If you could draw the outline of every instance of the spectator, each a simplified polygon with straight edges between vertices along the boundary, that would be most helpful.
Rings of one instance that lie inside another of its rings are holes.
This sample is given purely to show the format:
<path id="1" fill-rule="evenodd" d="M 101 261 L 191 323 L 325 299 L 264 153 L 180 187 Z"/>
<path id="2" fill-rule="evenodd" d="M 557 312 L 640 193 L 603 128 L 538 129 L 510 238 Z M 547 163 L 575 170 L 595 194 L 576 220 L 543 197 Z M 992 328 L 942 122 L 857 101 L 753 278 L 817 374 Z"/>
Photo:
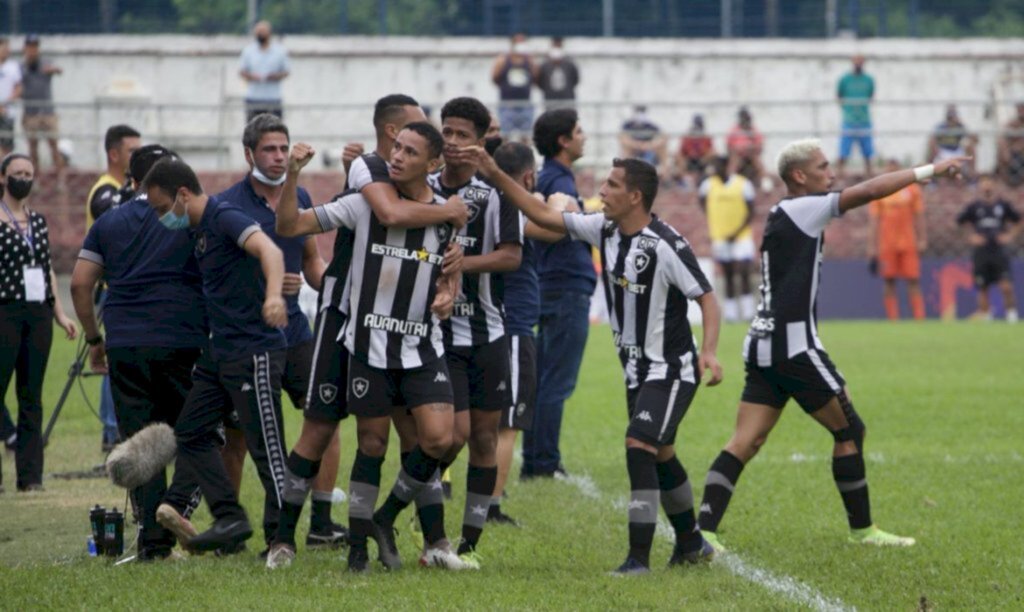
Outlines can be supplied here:
<path id="1" fill-rule="evenodd" d="M 761 157 L 763 150 L 763 137 L 753 124 L 752 115 L 746 107 L 741 107 L 738 112 L 738 122 L 727 135 L 727 149 L 729 160 L 729 175 L 738 174 L 743 175 L 755 185 L 759 184 L 764 192 L 771 191 L 773 186 L 770 178 L 766 175 Z"/>
<path id="2" fill-rule="evenodd" d="M 540 66 L 537 83 L 544 95 L 546 110 L 562 107 L 573 107 L 575 99 L 575 89 L 579 83 L 579 72 L 576 63 L 570 58 L 565 55 L 563 48 L 563 38 L 554 36 L 551 48 L 545 61 Z"/>
<path id="3" fill-rule="evenodd" d="M 632 116 L 623 123 L 619 138 L 623 157 L 640 159 L 658 168 L 662 164 L 667 162 L 667 139 L 660 129 L 647 115 L 647 107 L 643 105 L 636 105 Z"/>
<path id="4" fill-rule="evenodd" d="M 929 140 L 928 151 L 928 159 L 934 162 L 938 162 L 953 157 L 972 157 L 971 161 L 965 162 L 963 169 L 968 176 L 972 176 L 974 172 L 974 158 L 977 139 L 976 135 L 969 132 L 960 119 L 955 105 L 951 104 L 947 106 L 944 121 L 937 125 Z"/>
<path id="5" fill-rule="evenodd" d="M 906 282 L 908 295 L 914 319 L 921 320 L 925 318 L 925 307 L 920 288 L 920 253 L 927 249 L 926 226 L 924 220 L 924 205 L 920 185 L 913 183 L 900 190 L 879 200 L 871 202 L 869 210 L 870 217 L 868 251 L 873 272 L 878 273 L 884 281 L 883 300 L 887 317 L 891 320 L 899 320 L 899 302 L 895 282 L 900 279 Z M 889 159 L 885 172 L 895 172 L 901 168 L 898 161 Z"/>
<path id="6" fill-rule="evenodd" d="M 727 322 L 749 321 L 755 316 L 755 303 L 751 279 L 755 254 L 755 248 L 751 225 L 755 195 L 755 188 L 743 175 L 729 174 L 729 167 L 727 158 L 716 158 L 713 163 L 714 173 L 701 183 L 698 192 L 699 202 L 707 218 L 708 232 L 712 242 L 712 257 L 725 282 L 725 299 L 723 303 L 723 314 Z"/>
<path id="7" fill-rule="evenodd" d="M 704 118 L 699 114 L 695 114 L 688 132 L 681 139 L 680 148 L 675 160 L 675 179 L 684 180 L 687 185 L 698 185 L 703 178 L 707 167 L 715 160 L 716 154 L 712 139 L 705 131 Z"/>
<path id="8" fill-rule="evenodd" d="M 874 95 L 874 79 L 863 71 L 864 59 L 863 55 L 857 55 L 852 58 L 853 70 L 842 77 L 838 82 L 837 94 L 842 110 L 842 125 L 838 166 L 839 172 L 842 173 L 846 162 L 852 151 L 853 143 L 857 144 L 864 159 L 866 174 L 871 175 L 871 160 L 873 156 L 872 126 L 869 107 Z"/>
<path id="9" fill-rule="evenodd" d="M 497 57 L 492 68 L 491 75 L 492 81 L 499 89 L 499 119 L 502 133 L 510 140 L 525 141 L 531 133 L 533 122 L 533 108 L 530 102 L 531 89 L 537 77 L 537 69 L 523 49 L 526 38 L 524 33 L 516 33 L 511 39 L 510 51 Z"/>
<path id="10" fill-rule="evenodd" d="M 9 41 L 5 38 L 0 37 L 0 156 L 5 156 L 13 150 L 14 127 L 14 119 L 11 111 L 10 104 L 21 96 L 22 90 L 22 78 L 20 65 L 10 57 Z"/>
<path id="11" fill-rule="evenodd" d="M 64 159 L 58 149 L 57 139 L 58 129 L 58 120 L 53 103 L 51 82 L 53 76 L 61 74 L 63 69 L 40 57 L 40 37 L 35 34 L 29 34 L 24 41 L 24 62 L 22 66 L 22 95 L 24 102 L 23 126 L 28 143 L 30 157 L 34 168 L 39 170 L 38 144 L 39 138 L 45 137 L 48 142 L 53 166 L 59 172 L 64 166 Z"/>
<path id="12" fill-rule="evenodd" d="M 245 100 L 246 106 L 246 124 L 261 113 L 271 113 L 283 119 L 281 83 L 290 73 L 290 65 L 287 52 L 283 45 L 271 42 L 272 29 L 269 21 L 259 21 L 253 28 L 254 41 L 245 48 L 240 57 L 240 75 L 249 84 Z"/>
<path id="13" fill-rule="evenodd" d="M 1009 248 L 1020 229 L 1021 216 L 1007 200 L 997 195 L 992 177 L 982 176 L 978 183 L 978 199 L 968 205 L 957 218 L 958 225 L 969 226 L 968 242 L 973 248 L 973 274 L 978 294 L 978 310 L 976 316 L 989 320 L 993 318 L 988 293 L 993 285 L 998 285 L 1003 297 L 1007 323 L 1017 323 L 1018 317 L 1012 279 L 1011 260 Z"/>
<path id="14" fill-rule="evenodd" d="M 1018 102 L 1016 106 L 1016 117 L 1007 123 L 999 138 L 998 145 L 999 172 L 1004 180 L 1009 186 L 1018 187 L 1024 180 L 1024 102 Z"/>

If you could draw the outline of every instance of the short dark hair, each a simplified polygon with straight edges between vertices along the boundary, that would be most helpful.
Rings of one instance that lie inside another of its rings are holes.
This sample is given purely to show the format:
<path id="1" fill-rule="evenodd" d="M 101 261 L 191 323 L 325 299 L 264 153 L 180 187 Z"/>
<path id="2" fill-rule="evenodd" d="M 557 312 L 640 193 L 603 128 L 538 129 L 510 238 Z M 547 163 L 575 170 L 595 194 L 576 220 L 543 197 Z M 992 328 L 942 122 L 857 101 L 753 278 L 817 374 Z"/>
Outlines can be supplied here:
<path id="1" fill-rule="evenodd" d="M 108 153 L 119 146 L 125 138 L 141 138 L 141 133 L 129 126 L 124 124 L 118 124 L 108 128 L 105 135 L 104 143 L 105 151 Z"/>
<path id="2" fill-rule="evenodd" d="M 575 109 L 564 108 L 547 111 L 540 115 L 534 125 L 533 132 L 534 145 L 543 157 L 550 158 L 561 152 L 562 147 L 559 143 L 559 138 L 563 136 L 571 137 L 578 122 L 578 115 Z"/>
<path id="3" fill-rule="evenodd" d="M 413 98 L 404 94 L 391 94 L 381 98 L 377 101 L 374 109 L 373 122 L 376 131 L 380 132 L 386 124 L 395 122 L 405 106 L 419 106 L 419 103 Z"/>
<path id="4" fill-rule="evenodd" d="M 179 159 L 180 157 L 174 151 L 162 146 L 158 144 L 150 144 L 135 150 L 131 155 L 128 168 L 128 177 L 137 183 L 141 183 L 155 164 L 161 160 L 166 158 Z"/>
<path id="5" fill-rule="evenodd" d="M 194 171 L 185 163 L 179 159 L 167 157 L 158 161 L 145 176 L 139 190 L 145 192 L 154 187 L 173 197 L 182 186 L 194 194 L 203 194 L 202 188 Z"/>
<path id="6" fill-rule="evenodd" d="M 434 125 L 428 122 L 421 121 L 412 122 L 404 126 L 403 130 L 410 130 L 420 135 L 427 141 L 428 149 L 431 159 L 439 157 L 443 151 L 444 143 L 442 135 Z"/>
<path id="7" fill-rule="evenodd" d="M 630 191 L 640 191 L 645 209 L 650 212 L 658 192 L 659 182 L 657 171 L 654 166 L 642 160 L 634 158 L 617 158 L 613 160 L 613 168 L 620 168 L 624 170 L 624 178 L 626 189 Z"/>
<path id="8" fill-rule="evenodd" d="M 282 133 L 290 140 L 288 128 L 280 118 L 270 113 L 262 113 L 253 117 L 246 125 L 243 134 L 242 143 L 245 148 L 252 150 L 256 149 L 262 136 L 268 133 L 277 132 Z"/>
<path id="9" fill-rule="evenodd" d="M 498 147 L 493 156 L 496 164 L 502 171 L 511 177 L 517 179 L 527 171 L 535 168 L 535 159 L 532 149 L 526 145 L 516 142 L 507 142 Z"/>
<path id="10" fill-rule="evenodd" d="M 490 126 L 491 116 L 486 106 L 476 98 L 468 97 L 458 97 L 448 101 L 441 109 L 441 122 L 450 117 L 464 119 L 472 121 L 478 138 L 483 138 Z"/>
<path id="11" fill-rule="evenodd" d="M 17 159 L 23 159 L 29 161 L 31 164 L 31 158 L 25 154 L 12 152 L 6 155 L 0 162 L 0 175 L 5 175 L 10 164 Z"/>

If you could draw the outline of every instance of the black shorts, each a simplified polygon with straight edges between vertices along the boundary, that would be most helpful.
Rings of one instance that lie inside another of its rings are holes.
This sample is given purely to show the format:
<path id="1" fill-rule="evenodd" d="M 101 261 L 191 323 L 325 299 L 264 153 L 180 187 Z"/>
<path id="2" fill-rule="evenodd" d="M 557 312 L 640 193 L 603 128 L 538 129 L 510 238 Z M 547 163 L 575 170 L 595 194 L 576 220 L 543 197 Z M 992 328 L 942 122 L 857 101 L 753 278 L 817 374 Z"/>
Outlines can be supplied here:
<path id="1" fill-rule="evenodd" d="M 348 363 L 349 359 L 347 350 L 337 339 L 345 321 L 345 315 L 332 307 L 318 313 L 315 326 L 313 349 L 306 367 L 308 373 L 304 416 L 319 421 L 338 422 L 348 417 L 346 392 Z"/>
<path id="2" fill-rule="evenodd" d="M 1010 278 L 1010 261 L 1004 249 L 987 247 L 975 250 L 973 257 L 973 274 L 975 285 L 978 289 L 983 289 Z"/>
<path id="3" fill-rule="evenodd" d="M 405 369 L 379 369 L 370 366 L 354 356 L 350 356 L 347 398 L 349 413 L 358 417 L 389 417 L 397 406 L 412 409 L 428 404 L 453 404 L 453 392 L 446 360 L 441 357 L 417 368 Z"/>
<path id="4" fill-rule="evenodd" d="M 676 379 L 674 380 L 658 380 L 648 381 L 635 388 L 627 389 L 627 404 L 630 421 L 625 436 L 659 447 L 674 444 L 679 424 L 690 406 L 697 390 L 697 384 Z"/>
<path id="5" fill-rule="evenodd" d="M 745 384 L 741 399 L 745 402 L 767 405 L 781 410 L 792 396 L 808 415 L 821 408 L 842 391 L 845 385 L 845 380 L 824 351 L 812 349 L 787 360 L 765 367 L 761 367 L 747 363 Z"/>
<path id="6" fill-rule="evenodd" d="M 536 350 L 534 335 L 510 335 L 509 339 L 510 351 L 510 375 L 511 393 L 510 402 L 503 412 L 500 428 L 526 431 L 531 430 L 537 391 Z"/>
<path id="7" fill-rule="evenodd" d="M 445 352 L 455 400 L 454 404 L 456 413 L 470 409 L 488 411 L 503 411 L 511 405 L 510 358 L 508 335 L 490 343 L 472 347 L 446 347 Z"/>
<path id="8" fill-rule="evenodd" d="M 287 348 L 286 359 L 282 382 L 282 390 L 287 394 L 295 408 L 300 410 L 304 407 L 310 379 L 310 366 L 314 349 L 314 340 L 308 340 Z"/>

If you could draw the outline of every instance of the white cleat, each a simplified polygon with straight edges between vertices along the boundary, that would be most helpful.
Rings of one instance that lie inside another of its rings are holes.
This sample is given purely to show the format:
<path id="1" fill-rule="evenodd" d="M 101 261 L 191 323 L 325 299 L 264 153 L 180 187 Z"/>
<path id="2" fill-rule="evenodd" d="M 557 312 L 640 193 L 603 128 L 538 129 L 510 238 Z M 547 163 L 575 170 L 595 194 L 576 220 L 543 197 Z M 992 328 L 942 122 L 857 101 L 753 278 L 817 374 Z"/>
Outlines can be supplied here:
<path id="1" fill-rule="evenodd" d="M 479 563 L 475 564 L 457 555 L 448 547 L 433 547 L 425 550 L 420 558 L 419 562 L 422 567 L 435 567 L 443 569 L 455 571 L 470 570 L 480 570 Z"/>
<path id="2" fill-rule="evenodd" d="M 273 570 L 290 566 L 295 558 L 296 554 L 294 547 L 284 543 L 272 545 L 266 559 L 266 568 Z"/>

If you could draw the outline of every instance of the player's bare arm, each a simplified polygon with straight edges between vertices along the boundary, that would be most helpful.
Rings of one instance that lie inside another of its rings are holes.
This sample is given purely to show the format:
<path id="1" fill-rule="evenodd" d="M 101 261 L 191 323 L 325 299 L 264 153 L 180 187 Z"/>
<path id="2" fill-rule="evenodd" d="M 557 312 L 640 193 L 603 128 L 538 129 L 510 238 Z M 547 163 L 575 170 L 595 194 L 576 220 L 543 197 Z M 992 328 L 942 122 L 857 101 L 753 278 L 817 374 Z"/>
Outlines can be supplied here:
<path id="1" fill-rule="evenodd" d="M 959 175 L 963 165 L 969 161 L 970 157 L 955 157 L 927 166 L 883 174 L 843 190 L 840 195 L 839 210 L 843 212 L 859 207 L 892 194 L 913 183 L 929 179 L 933 177 L 955 177 Z"/>
<path id="2" fill-rule="evenodd" d="M 533 222 L 542 228 L 564 234 L 566 230 L 562 214 L 539 202 L 536 198 L 498 167 L 491 156 L 480 145 L 461 148 L 461 153 L 474 164 L 487 181 L 503 193 L 505 197 Z"/>
<path id="3" fill-rule="evenodd" d="M 276 213 L 275 229 L 278 234 L 285 237 L 323 233 L 322 229 L 313 210 L 298 210 L 298 179 L 302 169 L 308 164 L 315 154 L 315 150 L 308 144 L 302 142 L 293 144 L 289 156 L 288 167 L 281 197 Z"/>
<path id="4" fill-rule="evenodd" d="M 244 243 L 243 248 L 248 255 L 257 258 L 260 262 L 266 285 L 265 296 L 262 312 L 264 320 L 269 326 L 281 329 L 287 326 L 287 307 L 282 296 L 284 273 L 284 263 L 283 254 L 270 237 L 260 230 L 250 235 Z"/>
<path id="5" fill-rule="evenodd" d="M 723 372 L 722 367 L 717 358 L 717 349 L 720 331 L 721 315 L 717 299 L 712 291 L 701 296 L 696 300 L 702 310 L 702 328 L 703 332 L 698 364 L 699 378 L 703 380 L 706 372 L 710 372 L 705 382 L 706 386 L 715 386 L 723 380 Z"/>

